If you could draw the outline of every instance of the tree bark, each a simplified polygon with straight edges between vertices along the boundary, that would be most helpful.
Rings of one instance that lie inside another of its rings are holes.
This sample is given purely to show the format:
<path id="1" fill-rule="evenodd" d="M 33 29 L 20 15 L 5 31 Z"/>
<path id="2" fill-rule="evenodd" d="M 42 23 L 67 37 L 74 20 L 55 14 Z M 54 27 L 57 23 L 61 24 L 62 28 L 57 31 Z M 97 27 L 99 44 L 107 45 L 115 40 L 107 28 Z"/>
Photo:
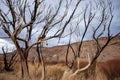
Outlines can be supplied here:
<path id="1" fill-rule="evenodd" d="M 42 69 L 42 75 L 41 80 L 45 80 L 45 66 L 43 57 L 41 47 L 41 46 L 40 44 L 40 48 L 38 44 L 37 46 L 37 51 L 39 59 L 40 63 L 41 61 Z"/>
<path id="2" fill-rule="evenodd" d="M 30 76 L 29 77 L 29 72 L 28 63 L 26 59 L 22 59 L 21 62 L 22 75 L 22 78 L 29 78 Z"/>
<path id="3" fill-rule="evenodd" d="M 24 55 L 29 53 L 24 53 L 24 50 L 22 53 L 20 50 L 20 56 L 21 62 L 21 66 L 22 78 L 25 79 L 29 79 L 30 77 L 29 72 L 28 61 L 27 60 L 28 56 Z"/>

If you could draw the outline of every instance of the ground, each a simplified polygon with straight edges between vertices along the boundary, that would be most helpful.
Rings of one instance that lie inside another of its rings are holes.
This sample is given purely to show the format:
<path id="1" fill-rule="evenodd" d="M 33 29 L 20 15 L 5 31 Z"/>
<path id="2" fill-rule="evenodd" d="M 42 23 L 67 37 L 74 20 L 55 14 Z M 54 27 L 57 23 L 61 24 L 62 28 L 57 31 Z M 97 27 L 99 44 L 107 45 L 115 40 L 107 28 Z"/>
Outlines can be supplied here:
<path id="1" fill-rule="evenodd" d="M 42 48 L 43 52 L 43 56 L 45 61 L 46 69 L 46 71 L 45 80 L 120 80 L 120 44 L 120 36 L 118 36 L 118 37 L 111 41 L 110 43 L 101 54 L 97 61 L 96 66 L 94 65 L 87 69 L 87 70 L 80 72 L 73 77 L 69 78 L 69 75 L 73 73 L 76 69 L 76 62 L 73 69 L 69 71 L 69 70 L 65 63 L 65 57 L 67 46 L 68 45 L 57 46 L 50 48 Z M 17 58 L 18 60 L 16 64 L 14 65 L 13 70 L 8 72 L 4 70 L 3 69 L 4 64 L 3 63 L 3 55 L 0 55 L 0 80 L 22 80 L 21 75 L 21 71 L 19 57 Z M 42 65 L 38 66 L 38 58 L 35 62 L 35 58 L 37 58 L 37 55 L 35 49 L 36 48 L 32 48 L 29 54 L 28 60 L 29 62 L 29 68 L 31 80 L 40 80 L 41 76 L 41 66 Z M 86 41 L 83 43 L 81 55 L 81 60 L 80 67 L 83 67 L 87 65 L 88 63 L 86 55 L 86 53 L 88 53 L 92 55 L 90 56 L 94 55 L 95 51 L 96 51 L 95 47 L 95 43 L 92 39 L 91 41 Z M 106 38 L 101 38 L 100 40 L 101 46 L 106 40 Z M 72 45 L 75 50 L 78 43 L 73 43 Z M 72 53 L 71 55 L 70 53 L 69 60 L 71 60 L 73 56 Z M 10 54 L 7 54 L 8 58 L 9 60 L 9 58 L 12 53 L 8 53 Z M 64 74 L 66 70 L 67 71 L 69 72 L 66 74 Z M 71 54 L 71 51 L 70 52 Z"/>

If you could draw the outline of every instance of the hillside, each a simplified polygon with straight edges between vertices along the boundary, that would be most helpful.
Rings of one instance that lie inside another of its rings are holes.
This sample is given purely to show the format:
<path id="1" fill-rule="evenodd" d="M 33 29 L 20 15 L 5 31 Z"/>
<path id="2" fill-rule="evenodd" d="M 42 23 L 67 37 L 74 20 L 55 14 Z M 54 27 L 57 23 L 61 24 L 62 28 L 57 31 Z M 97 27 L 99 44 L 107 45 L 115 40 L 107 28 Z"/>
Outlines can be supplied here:
<path id="1" fill-rule="evenodd" d="M 84 71 L 80 72 L 73 77 L 68 77 L 71 76 L 76 69 L 78 65 L 77 66 L 76 62 L 71 70 L 65 65 L 65 57 L 67 46 L 68 45 L 57 46 L 49 48 L 42 48 L 42 53 L 45 61 L 47 65 L 45 65 L 46 69 L 45 80 L 120 80 L 120 44 L 120 36 L 112 40 L 110 43 L 101 54 L 97 61 L 96 65 L 93 65 L 89 67 L 89 68 Z M 23 80 L 21 77 L 21 65 L 19 61 L 16 61 L 14 66 L 13 67 L 13 71 L 9 72 L 4 71 L 3 69 L 4 67 L 3 56 L 1 53 L 0 58 L 0 80 L 8 80 L 9 77 L 9 80 Z M 42 65 L 38 66 L 38 63 L 34 61 L 38 61 L 36 50 L 35 49 L 37 48 L 32 48 L 29 54 L 28 60 L 30 61 L 28 62 L 30 74 L 31 79 L 29 80 L 40 80 L 42 72 Z M 96 51 L 95 42 L 94 40 L 89 40 L 91 41 L 84 41 L 83 44 L 81 52 L 81 57 L 80 68 L 83 67 L 85 67 L 88 63 L 86 60 L 86 53 L 89 53 L 90 55 L 90 57 L 92 57 Z M 106 38 L 99 38 L 101 46 L 106 40 Z M 70 49 L 69 54 L 69 61 L 72 60 L 73 54 L 72 56 L 72 52 Z M 77 49 L 76 45 L 80 43 L 74 43 L 72 44 L 71 44 L 75 51 Z M 7 59 L 8 57 L 8 60 L 13 53 L 14 52 L 7 54 Z M 18 60 L 20 60 L 18 56 L 17 59 Z"/>
<path id="2" fill-rule="evenodd" d="M 65 57 L 67 49 L 67 45 L 63 45 L 61 46 L 57 46 L 49 48 L 42 48 L 42 53 L 44 57 L 45 61 L 51 61 L 49 62 L 56 61 L 58 62 L 65 61 Z M 101 54 L 99 58 L 98 57 L 98 61 L 104 61 L 114 59 L 120 59 L 120 36 L 115 38 L 114 38 L 104 50 Z M 82 60 L 86 60 L 87 56 L 86 58 L 86 53 L 87 53 L 91 54 L 91 58 L 95 53 L 96 51 L 95 42 L 94 40 L 90 40 L 88 41 L 84 41 L 83 44 L 81 52 L 81 58 Z M 28 60 L 36 59 L 34 57 L 38 58 L 37 57 L 37 54 L 35 50 L 35 48 L 31 49 Z M 105 37 L 103 38 L 98 39 L 100 40 L 100 43 L 102 46 L 107 39 Z M 76 43 L 71 44 L 75 51 L 77 49 L 77 45 L 79 44 L 78 42 Z M 71 49 L 69 52 L 69 59 L 71 60 L 73 58 L 73 54 Z"/>
<path id="3" fill-rule="evenodd" d="M 65 61 L 65 57 L 67 48 L 67 45 L 62 45 L 60 46 L 56 46 L 48 48 L 42 48 L 42 53 L 45 60 L 45 61 L 50 62 L 54 62 L 52 61 L 58 62 Z M 98 61 L 105 61 L 113 59 L 120 59 L 120 36 L 119 36 L 115 38 L 114 38 L 104 50 L 101 54 L 99 58 L 98 57 Z M 94 40 L 90 40 L 88 41 L 84 41 L 82 47 L 81 54 L 81 58 L 82 60 L 86 60 L 87 56 L 86 55 L 86 53 L 92 54 L 90 56 L 92 57 L 95 53 L 96 52 L 95 41 Z M 29 54 L 28 60 L 31 61 L 36 60 L 34 59 L 38 60 L 37 57 L 37 55 L 36 48 L 32 48 Z M 98 39 L 100 40 L 100 43 L 102 46 L 107 39 L 105 37 L 103 38 Z M 76 43 L 71 44 L 75 51 L 77 50 L 77 45 L 79 44 L 78 42 Z M 71 60 L 73 58 L 73 54 L 71 49 L 69 52 L 69 59 Z M 3 59 L 2 57 L 2 53 L 0 56 L 1 61 Z M 13 53 L 11 53 L 7 55 L 11 56 L 9 55 Z"/>

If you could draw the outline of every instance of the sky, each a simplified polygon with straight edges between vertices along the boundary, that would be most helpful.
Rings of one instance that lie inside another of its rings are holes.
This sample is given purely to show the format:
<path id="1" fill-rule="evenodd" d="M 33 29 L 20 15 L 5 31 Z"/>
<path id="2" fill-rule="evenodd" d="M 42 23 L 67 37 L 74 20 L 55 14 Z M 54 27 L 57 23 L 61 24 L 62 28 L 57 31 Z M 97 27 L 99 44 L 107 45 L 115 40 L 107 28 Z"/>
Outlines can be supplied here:
<path id="1" fill-rule="evenodd" d="M 120 1 L 118 0 L 111 0 L 113 4 L 114 8 L 114 16 L 113 21 L 111 25 L 111 33 L 114 34 L 117 32 L 120 32 Z M 2 53 L 2 47 L 5 46 L 3 47 L 8 48 L 8 52 L 10 52 L 16 49 L 15 48 L 15 47 L 12 42 L 8 39 L 6 39 L 0 38 L 0 53 Z M 57 39 L 52 39 L 48 41 L 48 45 L 45 45 L 46 47 L 50 47 L 58 45 L 63 45 L 68 43 L 69 37 L 64 37 L 66 38 L 62 38 L 60 41 Z M 46 3 L 49 4 L 55 4 L 55 6 L 56 6 L 58 2 L 56 1 L 58 0 L 49 0 L 51 1 L 46 0 Z M 90 30 L 89 29 L 85 37 L 85 40 L 87 40 L 91 39 L 91 35 L 89 33 L 92 31 Z M 3 36 L 7 35 L 2 31 L 1 27 L 0 26 L 0 37 Z M 71 10 L 73 9 L 74 3 L 75 2 L 73 2 L 69 10 L 69 14 L 71 14 Z M 87 0 L 84 0 L 84 3 L 80 5 L 83 7 L 85 2 L 86 4 L 87 2 Z M 4 8 L 6 7 L 3 7 L 3 5 L 0 1 L 0 7 Z M 76 42 L 76 39 L 72 39 L 72 42 Z M 22 35 L 24 35 L 25 32 L 23 31 Z M 48 34 L 50 35 L 53 33 L 51 32 Z M 66 32 L 64 33 L 67 33 L 67 29 Z M 64 8 L 64 6 L 61 7 Z M 36 28 L 35 32 L 37 30 Z M 82 27 L 81 29 L 83 29 Z"/>

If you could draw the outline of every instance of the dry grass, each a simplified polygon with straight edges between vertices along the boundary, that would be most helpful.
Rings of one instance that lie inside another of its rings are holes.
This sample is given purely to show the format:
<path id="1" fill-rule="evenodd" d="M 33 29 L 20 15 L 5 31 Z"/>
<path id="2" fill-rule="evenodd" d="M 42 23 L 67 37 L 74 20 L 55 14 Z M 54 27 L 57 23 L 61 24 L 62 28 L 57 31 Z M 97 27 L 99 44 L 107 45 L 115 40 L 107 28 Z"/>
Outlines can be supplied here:
<path id="1" fill-rule="evenodd" d="M 93 66 L 88 69 L 84 71 L 80 72 L 76 75 L 74 77 L 68 78 L 70 74 L 72 74 L 74 71 L 74 69 L 69 71 L 69 72 L 66 76 L 65 74 L 65 78 L 63 79 L 63 75 L 64 73 L 67 69 L 68 68 L 64 65 L 60 63 L 61 64 L 52 64 L 46 65 L 46 73 L 45 80 L 62 80 L 62 79 L 65 80 L 120 80 L 120 60 L 110 60 L 112 61 L 102 62 L 97 63 L 97 65 L 95 69 L 94 70 Z M 21 64 L 17 63 L 14 68 L 14 71 L 10 72 L 4 72 L 6 71 L 0 72 L 0 80 L 22 80 L 21 77 L 20 65 Z M 41 78 L 41 70 L 42 72 L 41 64 L 38 68 L 36 63 L 36 65 L 35 65 L 31 63 L 29 63 L 29 67 L 30 73 L 31 78 L 29 79 L 34 80 L 40 80 Z M 81 66 L 83 67 L 85 66 L 87 62 L 81 62 Z"/>
<path id="2" fill-rule="evenodd" d="M 78 74 L 71 78 L 67 79 L 76 69 L 76 62 L 74 65 L 74 69 L 69 71 L 68 69 L 68 74 L 66 75 L 65 76 L 64 80 L 120 80 L 120 60 L 116 60 L 119 59 L 120 59 L 120 36 L 111 41 L 108 47 L 103 51 L 98 59 L 99 63 L 97 63 L 97 65 L 95 69 L 92 67 L 84 71 L 78 73 Z M 67 45 L 63 46 L 58 46 L 51 48 L 45 48 L 43 51 L 44 57 L 46 57 L 45 60 L 47 62 L 46 65 L 46 73 L 45 80 L 62 80 L 64 75 L 65 71 L 67 71 L 67 69 L 65 63 L 65 54 L 63 53 L 66 53 Z M 16 65 L 14 67 L 14 71 L 10 72 L 6 72 L 2 70 L 3 68 L 3 62 L 1 60 L 3 60 L 3 55 L 0 55 L 0 76 L 0 80 L 22 80 L 21 77 L 21 73 L 20 62 L 16 63 Z M 90 53 L 92 55 L 95 51 L 95 44 L 93 40 L 91 41 L 85 41 L 83 44 L 83 46 L 81 56 L 82 60 L 87 60 L 86 59 L 86 57 L 84 53 Z M 41 74 L 42 70 L 41 66 L 37 67 L 37 65 L 35 65 L 29 62 L 29 68 L 30 72 L 31 80 L 40 80 L 41 78 Z M 36 56 L 32 54 L 34 53 L 35 55 L 36 53 L 34 48 L 30 51 L 28 59 L 31 60 L 32 60 L 33 56 Z M 80 63 L 80 67 L 84 67 L 89 62 L 83 62 L 83 61 Z M 100 39 L 100 44 L 102 45 L 106 40 L 106 38 Z M 53 59 L 53 56 L 57 54 L 55 53 L 59 53 L 57 55 L 59 56 L 59 60 L 56 59 L 58 58 Z M 72 44 L 72 45 L 74 49 L 77 49 L 76 46 L 77 43 Z M 71 53 L 70 55 L 70 59 L 72 59 L 73 55 Z"/>
<path id="3" fill-rule="evenodd" d="M 60 65 L 54 65 L 52 66 L 47 66 L 46 69 L 46 76 L 45 80 L 60 80 L 61 79 L 63 74 L 65 70 L 65 68 Z"/>

